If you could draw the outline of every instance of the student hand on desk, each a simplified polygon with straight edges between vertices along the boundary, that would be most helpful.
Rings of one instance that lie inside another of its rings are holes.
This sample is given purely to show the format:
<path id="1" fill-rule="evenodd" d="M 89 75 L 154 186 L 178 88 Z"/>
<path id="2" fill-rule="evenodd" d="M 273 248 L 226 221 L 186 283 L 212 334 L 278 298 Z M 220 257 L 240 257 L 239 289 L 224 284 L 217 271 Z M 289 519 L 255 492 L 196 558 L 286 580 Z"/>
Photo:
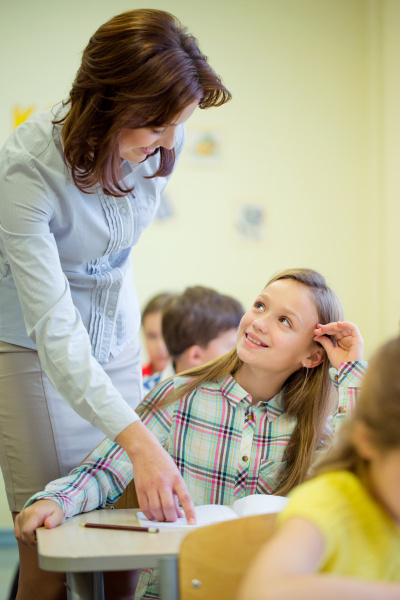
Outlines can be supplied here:
<path id="1" fill-rule="evenodd" d="M 314 332 L 315 336 L 314 341 L 320 343 L 324 348 L 333 367 L 338 369 L 341 362 L 363 361 L 363 350 L 364 342 L 358 329 L 354 323 L 344 321 L 342 322 L 334 322 L 324 325 L 318 324 Z M 337 345 L 336 347 L 328 336 L 330 336 L 336 341 Z"/>
<path id="2" fill-rule="evenodd" d="M 140 508 L 147 518 L 153 520 L 173 522 L 184 513 L 189 524 L 195 524 L 194 506 L 184 481 L 176 465 L 171 457 L 164 449 L 154 435 L 145 427 L 141 421 L 136 421 L 120 433 L 115 440 L 127 453 L 133 465 L 135 485 Z M 179 507 L 180 502 L 183 512 Z"/>
<path id="3" fill-rule="evenodd" d="M 15 536 L 18 541 L 33 547 L 37 545 L 35 532 L 37 528 L 44 525 L 48 529 L 55 527 L 62 523 L 64 518 L 64 513 L 59 504 L 50 500 L 40 500 L 22 510 L 16 517 L 15 522 Z"/>

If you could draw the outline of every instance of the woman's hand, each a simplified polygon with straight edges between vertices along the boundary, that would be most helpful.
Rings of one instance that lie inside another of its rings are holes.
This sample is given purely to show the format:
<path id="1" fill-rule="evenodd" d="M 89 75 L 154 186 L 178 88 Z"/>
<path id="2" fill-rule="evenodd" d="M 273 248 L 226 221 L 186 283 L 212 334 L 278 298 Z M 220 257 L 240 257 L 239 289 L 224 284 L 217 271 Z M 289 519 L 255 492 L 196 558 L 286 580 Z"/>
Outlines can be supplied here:
<path id="1" fill-rule="evenodd" d="M 314 341 L 320 343 L 324 348 L 333 367 L 338 369 L 341 362 L 363 361 L 363 350 L 364 342 L 357 327 L 354 323 L 344 321 L 342 322 L 334 322 L 324 325 L 318 324 L 314 332 L 315 336 Z M 337 348 L 327 336 L 332 336 L 337 343 Z"/>
<path id="2" fill-rule="evenodd" d="M 36 502 L 23 510 L 16 516 L 14 526 L 16 540 L 33 547 L 37 545 L 36 538 L 36 529 L 43 525 L 49 529 L 57 526 L 63 522 L 64 518 L 64 513 L 60 505 L 54 501 L 45 499 Z"/>
<path id="3" fill-rule="evenodd" d="M 133 466 L 135 485 L 140 508 L 148 519 L 155 519 L 159 521 L 174 521 L 183 514 L 179 507 L 180 503 L 189 524 L 195 524 L 194 507 L 185 483 L 174 461 L 151 432 L 145 427 L 141 421 L 136 421 L 120 433 L 115 440 L 127 453 Z"/>

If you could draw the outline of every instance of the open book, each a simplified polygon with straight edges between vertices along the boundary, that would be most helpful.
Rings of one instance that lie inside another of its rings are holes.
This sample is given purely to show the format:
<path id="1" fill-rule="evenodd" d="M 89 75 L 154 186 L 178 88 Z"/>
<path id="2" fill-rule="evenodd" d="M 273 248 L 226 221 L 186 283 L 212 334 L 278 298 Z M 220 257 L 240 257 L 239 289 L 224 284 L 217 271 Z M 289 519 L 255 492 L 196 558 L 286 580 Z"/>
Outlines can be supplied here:
<path id="1" fill-rule="evenodd" d="M 208 504 L 195 507 L 196 521 L 196 525 L 192 526 L 187 524 L 186 518 L 183 517 L 174 522 L 161 522 L 149 521 L 141 511 L 137 515 L 141 526 L 147 527 L 156 525 L 161 528 L 173 528 L 192 527 L 209 525 L 213 523 L 225 521 L 242 517 L 279 512 L 282 510 L 288 501 L 287 497 L 259 494 L 253 494 L 237 500 L 230 506 Z"/>

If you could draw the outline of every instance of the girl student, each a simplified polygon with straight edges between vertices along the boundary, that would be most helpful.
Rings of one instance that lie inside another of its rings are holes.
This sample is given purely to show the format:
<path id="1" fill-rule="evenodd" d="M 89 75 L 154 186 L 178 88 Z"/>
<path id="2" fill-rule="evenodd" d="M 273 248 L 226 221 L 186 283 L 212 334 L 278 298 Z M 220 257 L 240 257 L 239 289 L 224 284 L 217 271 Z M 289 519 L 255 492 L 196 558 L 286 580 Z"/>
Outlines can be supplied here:
<path id="1" fill-rule="evenodd" d="M 230 505 L 235 499 L 255 493 L 284 495 L 306 477 L 316 453 L 327 445 L 334 429 L 352 407 L 365 366 L 362 362 L 363 341 L 355 324 L 340 321 L 342 313 L 339 301 L 322 276 L 308 268 L 281 272 L 270 280 L 239 324 L 236 348 L 221 358 L 167 380 L 150 392 L 138 409 L 142 420 L 176 462 L 196 505 L 212 503 Z M 40 525 L 55 527 L 66 517 L 114 503 L 133 476 L 131 464 L 123 450 L 109 440 L 104 440 L 83 463 L 68 476 L 48 485 L 45 491 L 34 495 L 16 520 L 16 536 L 22 543 L 35 544 L 35 529 Z M 142 573 L 136 594 L 136 598 L 151 598 L 156 594 L 151 573 Z M 332 383 L 329 372 L 330 363 L 334 369 L 331 375 L 340 393 L 332 408 Z"/>
<path id="2" fill-rule="evenodd" d="M 33 493 L 42 489 L 48 481 L 67 474 L 106 436 L 119 442 L 135 465 L 135 480 L 140 506 L 149 517 L 176 519 L 175 499 L 178 495 L 189 520 L 194 507 L 177 467 L 133 410 L 141 401 L 140 313 L 129 254 L 158 209 L 161 195 L 185 144 L 185 122 L 196 109 L 223 105 L 231 96 L 202 53 L 196 41 L 173 15 L 161 10 L 141 9 L 122 13 L 101 26 L 90 39 L 67 100 L 49 110 L 34 116 L 14 130 L 0 152 L 0 461 L 10 508 L 14 517 Z M 25 572 L 32 576 L 38 557 L 21 546 L 20 590 Z M 35 595 L 44 600 L 56 575 L 37 571 L 37 583 L 43 582 L 43 590 Z"/>
<path id="3" fill-rule="evenodd" d="M 303 599 L 400 600 L 400 337 L 382 346 L 371 361 L 353 417 L 343 428 L 333 449 L 316 470 L 314 478 L 301 485 L 292 492 L 290 501 L 278 518 L 278 530 L 275 536 L 262 550 L 247 574 L 238 597 L 242 600 L 299 600 Z"/>

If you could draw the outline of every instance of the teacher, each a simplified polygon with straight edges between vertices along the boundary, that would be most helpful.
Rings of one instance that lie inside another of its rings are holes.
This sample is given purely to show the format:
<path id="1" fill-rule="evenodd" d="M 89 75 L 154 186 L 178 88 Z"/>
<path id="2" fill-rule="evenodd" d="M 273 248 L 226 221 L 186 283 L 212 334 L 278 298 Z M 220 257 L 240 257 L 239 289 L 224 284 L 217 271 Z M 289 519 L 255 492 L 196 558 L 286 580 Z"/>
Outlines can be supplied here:
<path id="1" fill-rule="evenodd" d="M 134 410 L 141 399 L 141 364 L 139 339 L 140 314 L 129 253 L 157 211 L 162 193 L 185 144 L 184 123 L 196 109 L 223 105 L 231 96 L 198 48 L 197 42 L 173 16 L 165 11 L 144 9 L 126 12 L 112 19 L 97 30 L 88 43 L 67 101 L 26 121 L 13 132 L 0 152 L 0 459 L 9 505 L 14 517 L 28 498 L 51 480 L 67 475 L 105 436 L 123 446 L 133 464 L 139 505 L 148 518 L 175 520 L 180 513 L 178 499 L 188 519 L 193 517 L 193 506 L 184 483 L 171 458 L 141 422 Z"/>

